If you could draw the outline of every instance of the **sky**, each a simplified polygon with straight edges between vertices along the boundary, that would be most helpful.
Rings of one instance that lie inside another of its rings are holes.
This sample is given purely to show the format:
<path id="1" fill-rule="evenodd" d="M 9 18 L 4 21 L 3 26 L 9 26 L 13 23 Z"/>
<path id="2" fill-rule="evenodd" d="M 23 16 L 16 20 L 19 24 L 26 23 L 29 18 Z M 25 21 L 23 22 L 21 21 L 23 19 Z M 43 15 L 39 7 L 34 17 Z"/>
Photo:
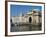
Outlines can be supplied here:
<path id="1" fill-rule="evenodd" d="M 40 6 L 33 6 L 29 5 L 31 6 L 25 5 L 10 5 L 10 12 L 11 16 L 20 16 L 21 12 L 23 14 L 29 13 L 27 12 L 32 12 L 33 9 L 37 9 L 41 11 L 42 7 Z"/>

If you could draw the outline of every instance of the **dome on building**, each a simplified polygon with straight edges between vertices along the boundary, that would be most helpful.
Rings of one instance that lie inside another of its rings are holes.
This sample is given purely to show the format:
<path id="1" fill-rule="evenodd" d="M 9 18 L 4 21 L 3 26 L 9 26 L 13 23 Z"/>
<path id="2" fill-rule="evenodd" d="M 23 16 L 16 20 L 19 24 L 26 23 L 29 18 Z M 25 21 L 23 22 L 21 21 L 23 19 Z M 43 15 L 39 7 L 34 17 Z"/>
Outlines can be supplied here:
<path id="1" fill-rule="evenodd" d="M 32 14 L 34 12 L 29 12 L 26 14 Z"/>
<path id="2" fill-rule="evenodd" d="M 38 9 L 33 9 L 33 11 L 40 12 L 40 10 Z"/>

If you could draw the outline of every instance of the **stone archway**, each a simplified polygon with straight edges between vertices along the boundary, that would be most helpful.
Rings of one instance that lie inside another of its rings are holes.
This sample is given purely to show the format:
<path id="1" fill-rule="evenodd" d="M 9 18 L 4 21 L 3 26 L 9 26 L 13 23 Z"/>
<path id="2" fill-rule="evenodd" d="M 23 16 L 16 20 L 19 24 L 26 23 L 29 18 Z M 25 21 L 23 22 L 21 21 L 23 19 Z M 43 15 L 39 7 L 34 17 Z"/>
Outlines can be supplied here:
<path id="1" fill-rule="evenodd" d="M 33 18 L 29 17 L 29 23 L 31 23 L 32 19 Z"/>

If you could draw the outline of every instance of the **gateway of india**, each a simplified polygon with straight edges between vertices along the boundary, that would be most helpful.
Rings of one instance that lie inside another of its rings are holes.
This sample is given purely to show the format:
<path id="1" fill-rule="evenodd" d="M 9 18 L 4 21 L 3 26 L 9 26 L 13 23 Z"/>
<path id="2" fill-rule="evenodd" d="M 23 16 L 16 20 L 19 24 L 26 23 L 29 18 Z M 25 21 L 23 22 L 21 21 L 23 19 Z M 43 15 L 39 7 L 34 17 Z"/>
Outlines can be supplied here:
<path id="1" fill-rule="evenodd" d="M 14 16 L 10 18 L 12 18 L 12 22 L 15 24 L 16 23 L 31 23 L 36 25 L 37 24 L 42 23 L 42 18 L 41 11 L 37 10 L 39 9 L 35 9 L 31 12 L 29 12 L 24 15 L 23 16 L 21 12 L 20 16 Z"/>

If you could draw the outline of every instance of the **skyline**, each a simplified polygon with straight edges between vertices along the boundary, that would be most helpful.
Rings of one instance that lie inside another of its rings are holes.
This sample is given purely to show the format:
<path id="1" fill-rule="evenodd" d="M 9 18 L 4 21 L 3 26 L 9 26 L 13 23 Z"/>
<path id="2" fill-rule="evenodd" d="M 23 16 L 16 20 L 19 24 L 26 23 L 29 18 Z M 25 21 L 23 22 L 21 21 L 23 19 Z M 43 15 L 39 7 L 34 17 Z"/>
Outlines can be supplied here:
<path id="1" fill-rule="evenodd" d="M 33 9 L 38 9 L 40 12 L 42 9 L 42 7 L 40 6 L 34 6 L 22 5 L 10 5 L 10 10 L 11 16 L 20 16 L 21 12 L 23 14 L 29 13 L 27 12 L 32 12 Z"/>

